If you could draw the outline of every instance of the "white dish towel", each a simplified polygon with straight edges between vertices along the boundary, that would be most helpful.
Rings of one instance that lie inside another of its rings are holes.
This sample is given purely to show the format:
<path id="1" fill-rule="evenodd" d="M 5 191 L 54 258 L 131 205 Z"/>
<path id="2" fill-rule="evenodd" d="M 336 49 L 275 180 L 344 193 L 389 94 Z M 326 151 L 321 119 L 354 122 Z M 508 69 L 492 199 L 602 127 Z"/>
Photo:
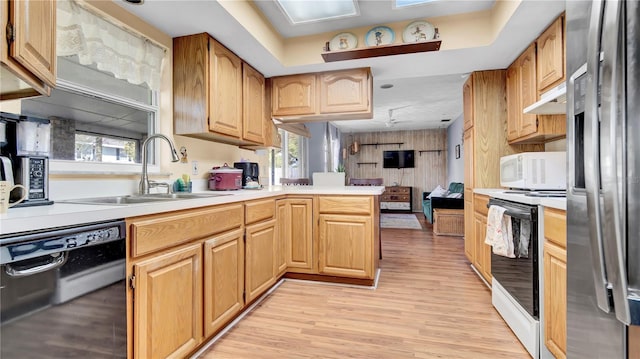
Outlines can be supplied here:
<path id="1" fill-rule="evenodd" d="M 487 220 L 487 228 L 485 240 L 485 244 L 491 245 L 494 254 L 511 258 L 515 258 L 511 220 L 510 216 L 503 214 L 507 210 L 504 208 L 499 206 L 491 205 L 489 209 Z"/>

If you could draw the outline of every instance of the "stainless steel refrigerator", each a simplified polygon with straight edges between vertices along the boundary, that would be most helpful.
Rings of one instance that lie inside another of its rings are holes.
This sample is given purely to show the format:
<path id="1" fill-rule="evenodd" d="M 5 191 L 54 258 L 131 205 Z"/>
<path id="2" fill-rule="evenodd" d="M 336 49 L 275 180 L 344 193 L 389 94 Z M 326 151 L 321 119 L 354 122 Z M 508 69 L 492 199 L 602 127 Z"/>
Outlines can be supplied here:
<path id="1" fill-rule="evenodd" d="M 640 26 L 640 2 L 636 0 L 624 1 L 572 1 L 566 2 L 567 54 L 567 152 L 568 156 L 567 237 L 567 357 L 572 358 L 628 358 L 640 356 L 640 352 L 633 352 L 640 341 L 637 327 L 640 323 Z"/>

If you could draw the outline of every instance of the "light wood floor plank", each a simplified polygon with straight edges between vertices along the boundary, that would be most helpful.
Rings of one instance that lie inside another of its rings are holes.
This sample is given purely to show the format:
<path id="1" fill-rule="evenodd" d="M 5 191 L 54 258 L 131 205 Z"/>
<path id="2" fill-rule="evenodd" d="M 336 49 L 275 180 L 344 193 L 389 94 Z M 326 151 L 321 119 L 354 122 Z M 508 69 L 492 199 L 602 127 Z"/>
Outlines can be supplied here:
<path id="1" fill-rule="evenodd" d="M 490 291 L 471 269 L 464 255 L 462 238 L 433 236 L 431 225 L 426 223 L 421 215 L 417 215 L 424 230 L 382 229 L 383 252 L 382 269 L 378 289 L 374 290 L 296 281 L 285 282 L 203 355 L 200 359 L 237 358 L 383 358 L 526 358 L 530 356 L 492 306 Z"/>

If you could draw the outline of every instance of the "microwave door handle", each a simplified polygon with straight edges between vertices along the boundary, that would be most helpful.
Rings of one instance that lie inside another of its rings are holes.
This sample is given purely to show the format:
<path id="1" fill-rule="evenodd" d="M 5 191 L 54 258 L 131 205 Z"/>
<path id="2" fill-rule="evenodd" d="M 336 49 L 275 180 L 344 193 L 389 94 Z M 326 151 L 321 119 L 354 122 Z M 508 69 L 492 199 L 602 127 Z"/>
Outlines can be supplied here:
<path id="1" fill-rule="evenodd" d="M 624 38 L 621 34 L 621 28 L 626 27 L 626 23 L 621 21 L 623 10 L 623 3 L 618 1 L 608 1 L 605 6 L 605 15 L 603 25 L 603 50 L 604 54 L 602 90 L 601 145 L 602 160 L 600 164 L 602 176 L 604 210 L 603 235 L 607 276 L 611 285 L 613 301 L 617 319 L 626 324 L 631 324 L 630 304 L 627 300 L 628 296 L 628 286 L 625 249 L 627 240 L 626 235 L 626 207 L 625 203 L 626 193 L 625 183 L 621 182 L 626 179 L 626 170 L 624 165 L 626 161 L 626 141 L 624 127 L 626 115 L 623 61 L 625 55 L 623 43 Z"/>
<path id="2" fill-rule="evenodd" d="M 601 32 L 604 4 L 604 0 L 595 0 L 592 4 L 589 30 L 588 35 L 587 58 L 587 83 L 585 96 L 584 131 L 584 152 L 585 184 L 589 225 L 589 235 L 592 258 L 592 267 L 597 304 L 600 309 L 607 313 L 611 311 L 608 298 L 607 280 L 605 272 L 602 239 L 600 190 L 599 155 L 599 144 L 598 91 L 599 77 Z"/>

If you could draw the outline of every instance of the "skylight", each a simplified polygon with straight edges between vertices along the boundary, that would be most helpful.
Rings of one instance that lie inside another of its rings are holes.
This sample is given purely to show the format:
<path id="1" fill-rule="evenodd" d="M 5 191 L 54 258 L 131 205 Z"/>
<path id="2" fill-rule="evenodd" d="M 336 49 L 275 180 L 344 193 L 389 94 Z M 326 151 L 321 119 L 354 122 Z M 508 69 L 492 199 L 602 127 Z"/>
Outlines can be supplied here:
<path id="1" fill-rule="evenodd" d="M 418 5 L 434 1 L 437 1 L 435 0 L 395 0 L 395 8 L 407 7 L 408 6 Z"/>
<path id="2" fill-rule="evenodd" d="M 320 21 L 346 17 L 355 16 L 359 14 L 358 8 L 355 0 L 336 0 L 314 1 L 288 0 L 275 0 L 292 24 L 296 24 Z"/>

